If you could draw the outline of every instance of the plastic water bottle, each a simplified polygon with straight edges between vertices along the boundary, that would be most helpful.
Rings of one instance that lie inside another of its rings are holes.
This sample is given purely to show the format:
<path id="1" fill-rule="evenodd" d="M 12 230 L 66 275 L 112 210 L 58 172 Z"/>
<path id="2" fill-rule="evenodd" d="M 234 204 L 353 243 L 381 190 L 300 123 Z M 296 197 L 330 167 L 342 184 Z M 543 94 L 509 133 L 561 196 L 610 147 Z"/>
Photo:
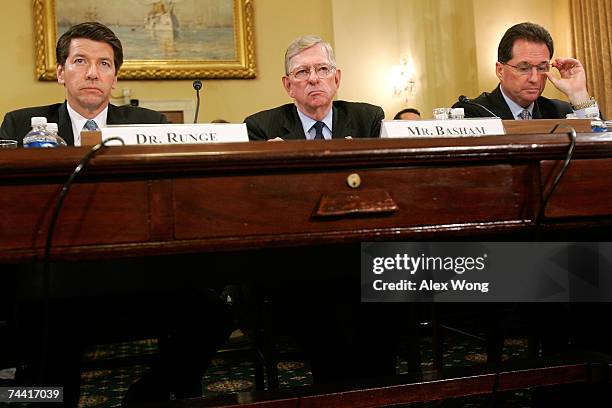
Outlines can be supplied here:
<path id="1" fill-rule="evenodd" d="M 585 109 L 585 118 L 592 120 L 591 121 L 592 132 L 607 132 L 607 127 L 605 122 L 601 119 L 599 115 L 600 115 L 598 107 L 590 107 Z"/>
<path id="2" fill-rule="evenodd" d="M 59 124 L 50 122 L 48 123 L 47 124 L 47 131 L 48 131 L 58 140 L 58 144 L 61 146 L 66 146 L 66 142 L 65 141 L 58 133 L 58 125 Z"/>
<path id="3" fill-rule="evenodd" d="M 23 140 L 23 148 L 36 148 L 59 147 L 68 145 L 57 133 L 57 131 L 54 132 L 47 129 L 47 119 L 44 117 L 32 117 L 31 122 L 32 130 L 26 134 Z"/>

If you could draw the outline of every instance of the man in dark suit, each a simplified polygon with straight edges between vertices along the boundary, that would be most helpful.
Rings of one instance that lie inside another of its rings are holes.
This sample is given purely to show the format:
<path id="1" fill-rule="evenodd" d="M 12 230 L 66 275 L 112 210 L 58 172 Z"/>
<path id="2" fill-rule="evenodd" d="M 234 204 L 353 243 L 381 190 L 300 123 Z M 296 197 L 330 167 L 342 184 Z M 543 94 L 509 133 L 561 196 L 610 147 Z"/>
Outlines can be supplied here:
<path id="1" fill-rule="evenodd" d="M 34 116 L 46 117 L 48 122 L 58 123 L 58 133 L 70 145 L 80 146 L 80 132 L 88 121 L 93 120 L 97 128 L 110 124 L 168 123 L 165 116 L 157 112 L 142 108 L 127 106 L 118 107 L 109 103 L 112 89 L 116 86 L 118 72 L 123 62 L 123 54 L 121 42 L 107 27 L 97 23 L 83 23 L 73 27 L 59 38 L 56 49 L 57 66 L 56 71 L 58 82 L 66 88 L 66 102 L 46 106 L 25 108 L 7 113 L 0 130 L 0 138 L 17 140 L 20 144 L 24 136 L 31 129 L 30 118 Z"/>
<path id="2" fill-rule="evenodd" d="M 158 337 L 159 355 L 148 372 L 128 390 L 124 402 L 152 402 L 169 401 L 172 392 L 177 398 L 201 396 L 203 375 L 213 355 L 227 338 L 231 330 L 232 321 L 228 310 L 215 291 L 202 286 L 201 282 L 172 286 L 182 279 L 195 280 L 195 276 L 174 276 L 173 280 L 164 279 L 168 270 L 176 270 L 177 263 L 192 264 L 184 258 L 159 257 L 152 260 L 108 261 L 55 265 L 50 278 L 54 283 L 51 303 L 44 307 L 35 302 L 17 302 L 15 323 L 21 339 L 20 345 L 29 361 L 29 370 L 21 377 L 26 385 L 64 386 L 64 405 L 77 407 L 79 399 L 80 365 L 84 346 L 105 339 L 120 341 L 135 337 Z M 109 103 L 111 92 L 117 81 L 117 73 L 124 61 L 121 42 L 110 29 L 99 23 L 89 22 L 73 26 L 59 38 L 56 49 L 58 82 L 65 87 L 66 99 L 64 103 L 16 110 L 6 115 L 0 131 L 0 137 L 21 141 L 30 128 L 30 117 L 43 116 L 58 124 L 59 133 L 69 145 L 80 146 L 80 131 L 85 128 L 91 130 L 110 124 L 167 123 L 165 116 L 150 110 L 134 107 L 117 107 Z M 46 318 L 47 334 L 40 330 Z M 28 279 L 17 273 L 15 279 Z"/>
<path id="3" fill-rule="evenodd" d="M 273 312 L 282 316 L 276 322 L 285 322 L 301 344 L 310 354 L 313 379 L 316 384 L 344 383 L 354 387 L 360 379 L 391 376 L 395 375 L 395 353 L 393 336 L 397 331 L 384 305 L 360 304 L 360 291 L 359 272 L 359 245 L 348 245 L 278 251 L 266 258 L 265 266 L 272 277 L 267 282 L 258 281 L 272 301 Z M 285 74 L 282 78 L 284 89 L 295 102 L 249 116 L 245 120 L 251 140 L 327 140 L 339 138 L 356 138 L 379 137 L 384 112 L 380 107 L 364 103 L 333 101 L 341 79 L 341 71 L 337 67 L 332 47 L 317 36 L 308 35 L 297 39 L 290 44 L 285 55 Z"/>
<path id="4" fill-rule="evenodd" d="M 31 129 L 30 121 L 31 117 L 46 117 L 48 123 L 58 123 L 58 134 L 65 140 L 68 145 L 80 145 L 80 134 L 77 134 L 77 138 L 74 137 L 73 123 L 68 110 L 68 102 L 44 106 L 23 108 L 13 111 L 6 114 L 0 130 L 0 139 L 10 139 L 17 140 L 20 146 L 24 137 Z M 141 124 L 164 123 L 168 123 L 165 116 L 155 111 L 143 108 L 130 106 L 117 106 L 107 103 L 108 114 L 105 122 L 96 123 L 99 128 L 105 125 Z"/>
<path id="5" fill-rule="evenodd" d="M 554 49 L 552 37 L 546 29 L 536 24 L 526 22 L 514 25 L 507 30 L 499 43 L 496 73 L 500 83 L 491 93 L 484 92 L 473 101 L 483 107 L 471 103 L 457 102 L 452 108 L 464 108 L 466 117 L 489 117 L 494 115 L 506 120 L 553 119 L 565 119 L 567 114 L 574 113 L 580 118 L 584 118 L 586 108 L 598 105 L 587 91 L 585 70 L 579 60 L 571 58 L 552 58 Z M 570 340 L 572 320 L 568 310 L 568 305 L 558 304 L 517 305 L 511 309 L 515 322 L 517 314 L 530 324 L 530 334 L 538 340 L 534 351 L 546 357 L 553 356 L 557 359 L 569 350 L 583 346 L 577 339 Z M 572 406 L 591 405 L 585 402 L 586 393 L 577 386 L 567 387 L 544 388 L 534 392 L 532 404 L 536 406 Z M 570 103 L 541 96 L 546 84 L 547 80 L 568 97 Z M 505 321 L 500 318 L 502 305 L 497 308 L 489 308 L 490 319 L 500 326 L 495 328 L 501 335 Z M 584 315 L 596 321 L 601 309 L 601 304 L 591 309 Z M 550 72 L 551 67 L 556 68 L 560 75 L 560 79 Z M 570 311 L 575 305 L 569 305 Z M 584 320 L 584 316 L 575 320 Z M 601 330 L 601 324 L 595 326 Z"/>
<path id="6" fill-rule="evenodd" d="M 552 38 L 546 29 L 534 23 L 520 23 L 509 28 L 501 39 L 498 48 L 498 60 L 496 64 L 496 74 L 501 83 L 490 93 L 484 92 L 473 101 L 486 109 L 471 103 L 461 102 L 454 103 L 453 108 L 464 108 L 466 117 L 488 117 L 494 114 L 502 119 L 564 119 L 568 113 L 576 113 L 577 117 L 584 118 L 586 107 L 597 106 L 596 102 L 587 91 L 585 71 L 580 61 L 572 58 L 556 58 L 551 61 L 554 49 Z M 548 79 L 558 89 L 568 97 L 570 103 L 541 96 Z M 558 78 L 549 71 L 551 66 L 558 70 L 561 78 Z"/>
<path id="7" fill-rule="evenodd" d="M 263 111 L 245 118 L 250 140 L 286 139 L 309 140 L 354 137 L 379 137 L 381 124 L 384 114 L 382 108 L 369 104 L 333 100 L 341 81 L 341 70 L 337 68 L 333 50 L 330 45 L 317 36 L 306 36 L 296 39 L 288 48 L 285 55 L 285 74 L 282 78 L 284 88 L 294 103 Z"/>

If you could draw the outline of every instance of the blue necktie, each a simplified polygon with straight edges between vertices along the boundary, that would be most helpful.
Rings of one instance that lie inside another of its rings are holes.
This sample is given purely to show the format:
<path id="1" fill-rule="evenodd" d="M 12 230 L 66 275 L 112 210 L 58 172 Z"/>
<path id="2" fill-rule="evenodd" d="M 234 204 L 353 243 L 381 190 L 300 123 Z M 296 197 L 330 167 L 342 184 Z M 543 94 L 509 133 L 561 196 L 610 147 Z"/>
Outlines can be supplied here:
<path id="1" fill-rule="evenodd" d="M 324 123 L 320 121 L 317 121 L 313 126 L 315 130 L 315 135 L 314 140 L 322 140 L 324 139 L 323 135 L 323 131 Z"/>
<path id="2" fill-rule="evenodd" d="M 83 128 L 84 130 L 91 131 L 95 131 L 99 130 L 99 129 L 95 121 L 90 119 L 91 120 L 87 120 Z"/>

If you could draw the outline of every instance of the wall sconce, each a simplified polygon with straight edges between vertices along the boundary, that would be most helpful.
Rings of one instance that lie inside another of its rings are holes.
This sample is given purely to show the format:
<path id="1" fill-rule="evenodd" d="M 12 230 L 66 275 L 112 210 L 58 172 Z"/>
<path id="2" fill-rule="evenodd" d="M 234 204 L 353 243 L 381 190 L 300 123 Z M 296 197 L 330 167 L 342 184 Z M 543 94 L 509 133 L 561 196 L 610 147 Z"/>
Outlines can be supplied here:
<path id="1" fill-rule="evenodd" d="M 407 59 L 400 59 L 400 64 L 392 66 L 392 77 L 393 91 L 395 96 L 404 96 L 405 101 L 407 101 L 408 97 L 414 95 L 416 86 L 414 65 L 411 59 L 409 62 Z"/>

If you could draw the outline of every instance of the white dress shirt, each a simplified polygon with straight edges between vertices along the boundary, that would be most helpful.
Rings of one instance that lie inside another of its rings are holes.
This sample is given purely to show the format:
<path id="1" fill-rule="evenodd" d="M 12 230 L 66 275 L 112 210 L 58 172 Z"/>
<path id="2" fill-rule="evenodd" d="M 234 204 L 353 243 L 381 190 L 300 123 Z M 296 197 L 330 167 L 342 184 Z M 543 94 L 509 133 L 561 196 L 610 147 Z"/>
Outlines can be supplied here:
<path id="1" fill-rule="evenodd" d="M 71 120 L 74 139 L 74 146 L 81 146 L 81 138 L 80 133 L 83 129 L 85 124 L 89 119 L 85 118 L 73 109 L 68 102 L 67 105 L 67 109 Z M 93 120 L 94 120 L 99 128 L 105 127 L 107 123 L 108 105 L 107 105 L 104 110 L 99 113 Z"/>
<path id="2" fill-rule="evenodd" d="M 317 121 L 309 117 L 297 109 L 297 111 L 303 127 L 305 136 L 307 140 L 314 140 L 316 135 L 316 131 L 313 126 Z M 321 121 L 326 125 L 323 128 L 323 136 L 325 140 L 330 140 L 332 136 L 333 110 L 333 107 Z"/>

